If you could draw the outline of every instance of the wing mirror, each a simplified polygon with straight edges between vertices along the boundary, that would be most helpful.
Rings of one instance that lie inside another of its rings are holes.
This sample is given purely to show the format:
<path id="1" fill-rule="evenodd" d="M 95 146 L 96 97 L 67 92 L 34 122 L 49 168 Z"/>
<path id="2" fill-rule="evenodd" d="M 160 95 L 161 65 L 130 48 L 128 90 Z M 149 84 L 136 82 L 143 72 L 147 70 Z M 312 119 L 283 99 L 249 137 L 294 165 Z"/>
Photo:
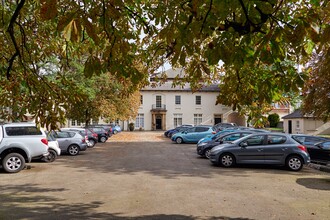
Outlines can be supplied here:
<path id="1" fill-rule="evenodd" d="M 247 142 L 241 142 L 240 145 L 241 147 L 246 148 L 248 146 Z"/>

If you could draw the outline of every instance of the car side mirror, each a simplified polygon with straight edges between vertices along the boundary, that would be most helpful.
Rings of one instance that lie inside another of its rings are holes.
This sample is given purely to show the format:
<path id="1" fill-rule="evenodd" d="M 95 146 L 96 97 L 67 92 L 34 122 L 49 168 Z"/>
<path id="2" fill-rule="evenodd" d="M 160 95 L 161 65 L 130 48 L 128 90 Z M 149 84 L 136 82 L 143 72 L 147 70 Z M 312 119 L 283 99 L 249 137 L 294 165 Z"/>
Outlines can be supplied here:
<path id="1" fill-rule="evenodd" d="M 247 142 L 241 142 L 240 145 L 241 147 L 246 148 L 248 146 Z"/>

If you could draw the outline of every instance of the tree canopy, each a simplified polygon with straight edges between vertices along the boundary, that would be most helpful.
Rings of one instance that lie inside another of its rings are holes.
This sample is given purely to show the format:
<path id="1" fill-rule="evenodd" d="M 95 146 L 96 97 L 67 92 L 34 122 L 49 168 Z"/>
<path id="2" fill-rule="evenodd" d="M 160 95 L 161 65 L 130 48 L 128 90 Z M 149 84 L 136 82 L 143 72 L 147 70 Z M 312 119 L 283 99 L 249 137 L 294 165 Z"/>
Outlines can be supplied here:
<path id="1" fill-rule="evenodd" d="M 149 74 L 154 72 L 165 63 L 184 68 L 186 74 L 184 81 L 190 83 L 194 89 L 198 89 L 202 83 L 220 82 L 220 93 L 217 102 L 251 115 L 259 115 L 260 111 L 268 108 L 271 103 L 278 101 L 288 94 L 298 94 L 308 76 L 298 68 L 307 64 L 313 52 L 329 44 L 330 34 L 329 20 L 326 14 L 330 11 L 329 0 L 314 0 L 310 1 L 292 0 L 156 0 L 33 0 L 5 0 L 0 3 L 0 41 L 1 57 L 0 64 L 1 76 L 0 105 L 12 108 L 15 117 L 24 115 L 27 111 L 39 119 L 42 124 L 61 121 L 72 103 L 79 103 L 84 97 L 79 86 L 70 76 L 72 63 L 78 61 L 84 65 L 84 77 L 98 76 L 102 77 L 109 76 L 124 87 L 123 93 L 132 93 L 148 83 Z M 2 111 L 3 115 L 11 116 L 7 111 Z"/>

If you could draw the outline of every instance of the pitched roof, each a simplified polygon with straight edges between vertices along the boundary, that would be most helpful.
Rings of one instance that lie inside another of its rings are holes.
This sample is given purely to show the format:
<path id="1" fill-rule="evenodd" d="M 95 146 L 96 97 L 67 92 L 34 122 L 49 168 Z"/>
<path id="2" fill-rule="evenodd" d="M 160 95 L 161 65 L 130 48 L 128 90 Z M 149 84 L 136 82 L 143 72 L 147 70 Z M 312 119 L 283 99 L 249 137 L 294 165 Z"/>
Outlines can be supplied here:
<path id="1" fill-rule="evenodd" d="M 140 91 L 183 91 L 192 92 L 192 90 L 188 82 L 182 85 L 178 86 L 173 86 L 173 82 L 176 77 L 181 78 L 185 77 L 184 76 L 184 70 L 181 68 L 175 68 L 173 69 L 169 69 L 162 73 L 156 73 L 151 76 L 151 81 L 154 82 L 156 77 L 162 78 L 162 77 L 166 76 L 166 81 L 162 83 L 159 84 L 155 83 L 153 85 L 147 86 L 141 89 Z M 219 86 L 218 84 L 213 84 L 209 85 L 205 85 L 200 89 L 194 92 L 218 92 L 220 91 Z"/>
<path id="2" fill-rule="evenodd" d="M 182 86 L 174 86 L 173 87 L 172 82 L 167 82 L 165 83 L 160 85 L 154 86 L 147 86 L 141 89 L 140 91 L 181 91 L 192 92 L 192 90 L 189 84 L 187 83 Z M 200 89 L 195 92 L 219 92 L 220 90 L 219 86 L 216 84 L 211 84 L 213 85 L 204 86 Z"/>
<path id="3" fill-rule="evenodd" d="M 310 115 L 303 114 L 301 110 L 299 109 L 297 110 L 296 110 L 292 113 L 282 117 L 282 119 L 288 119 L 303 118 L 314 118 L 312 117 L 314 116 Z"/>

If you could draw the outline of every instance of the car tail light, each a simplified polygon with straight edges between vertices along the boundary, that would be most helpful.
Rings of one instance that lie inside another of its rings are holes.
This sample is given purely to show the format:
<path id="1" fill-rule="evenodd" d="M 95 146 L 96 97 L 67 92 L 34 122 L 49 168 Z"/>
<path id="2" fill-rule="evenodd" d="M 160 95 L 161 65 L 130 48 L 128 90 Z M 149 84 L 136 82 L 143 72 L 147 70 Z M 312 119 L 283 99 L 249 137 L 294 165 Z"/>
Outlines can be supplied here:
<path id="1" fill-rule="evenodd" d="M 82 139 L 82 143 L 85 143 L 87 141 L 84 139 Z"/>
<path id="2" fill-rule="evenodd" d="M 42 141 L 41 142 L 48 146 L 48 140 L 44 138 L 40 140 Z"/>
<path id="3" fill-rule="evenodd" d="M 215 130 L 214 132 L 213 130 L 212 134 L 216 134 Z"/>
<path id="4" fill-rule="evenodd" d="M 301 145 L 300 145 L 297 147 L 303 151 L 307 152 L 307 148 L 305 146 Z"/>
<path id="5" fill-rule="evenodd" d="M 99 136 L 95 133 L 93 133 L 93 137 L 97 138 Z"/>

